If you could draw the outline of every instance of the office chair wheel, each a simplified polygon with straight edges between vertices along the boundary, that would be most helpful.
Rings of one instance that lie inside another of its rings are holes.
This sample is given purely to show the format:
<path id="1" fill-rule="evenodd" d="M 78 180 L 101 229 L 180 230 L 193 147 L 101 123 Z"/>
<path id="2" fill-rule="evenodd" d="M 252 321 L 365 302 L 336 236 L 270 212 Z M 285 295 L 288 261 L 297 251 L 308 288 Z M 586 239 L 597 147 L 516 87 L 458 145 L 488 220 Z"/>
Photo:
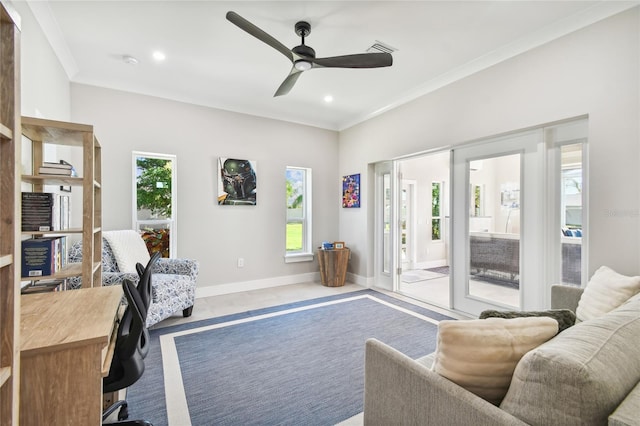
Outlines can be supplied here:
<path id="1" fill-rule="evenodd" d="M 128 411 L 128 407 L 127 405 L 123 405 L 119 411 L 118 416 L 118 421 L 120 421 L 127 420 L 129 416 Z"/>

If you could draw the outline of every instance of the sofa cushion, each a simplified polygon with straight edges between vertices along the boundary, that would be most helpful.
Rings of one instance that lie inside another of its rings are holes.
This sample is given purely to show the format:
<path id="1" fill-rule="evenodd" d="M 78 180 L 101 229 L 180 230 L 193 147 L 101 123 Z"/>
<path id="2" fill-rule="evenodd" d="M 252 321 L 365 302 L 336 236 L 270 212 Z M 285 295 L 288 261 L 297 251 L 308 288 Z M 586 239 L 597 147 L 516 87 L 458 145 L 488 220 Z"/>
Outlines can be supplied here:
<path id="1" fill-rule="evenodd" d="M 113 254 L 115 258 L 120 272 L 136 273 L 136 263 L 140 263 L 145 266 L 149 261 L 150 257 L 147 247 L 139 233 L 133 230 L 119 230 L 115 231 L 107 231 L 103 232 L 103 236 L 107 241 L 112 250 Z"/>
<path id="2" fill-rule="evenodd" d="M 577 324 L 524 356 L 517 366 L 508 393 L 499 407 L 525 422 L 534 425 L 558 424 L 565 425 L 601 425 L 607 423 L 607 418 L 626 397 L 640 379 L 640 358 L 637 353 L 637 344 L 640 340 L 640 298 L 623 305 L 604 316 Z"/>
<path id="3" fill-rule="evenodd" d="M 615 309 L 634 295 L 640 292 L 640 276 L 631 277 L 622 275 L 605 266 L 601 266 L 593 275 L 589 281 L 580 299 L 576 310 L 576 314 L 578 322 L 596 318 L 605 314 Z"/>
<path id="4" fill-rule="evenodd" d="M 524 317 L 514 319 L 492 318 L 480 320 L 440 321 L 439 326 L 433 371 L 494 404 L 499 404 L 507 391 L 516 364 L 525 353 L 556 335 L 558 331 L 558 321 L 548 317 Z"/>
<path id="5" fill-rule="evenodd" d="M 502 318 L 537 317 L 546 316 L 555 319 L 559 325 L 559 333 L 575 324 L 576 317 L 575 313 L 568 309 L 551 309 L 553 310 L 537 311 L 508 311 L 488 310 L 482 311 L 478 319 L 495 318 Z"/>

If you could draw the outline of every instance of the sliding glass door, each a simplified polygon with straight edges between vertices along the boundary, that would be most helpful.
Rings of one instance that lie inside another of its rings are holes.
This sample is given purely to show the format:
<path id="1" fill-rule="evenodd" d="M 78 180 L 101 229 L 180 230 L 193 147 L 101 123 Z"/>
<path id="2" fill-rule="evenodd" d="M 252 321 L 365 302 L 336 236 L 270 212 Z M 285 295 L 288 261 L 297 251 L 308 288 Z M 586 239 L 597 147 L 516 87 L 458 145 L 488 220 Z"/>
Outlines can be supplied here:
<path id="1" fill-rule="evenodd" d="M 545 211 L 542 190 L 542 172 L 544 156 L 544 147 L 541 129 L 453 150 L 453 308 L 476 316 L 484 309 L 522 309 L 544 305 L 544 286 L 540 286 L 543 276 L 539 262 L 543 257 L 543 242 Z"/>

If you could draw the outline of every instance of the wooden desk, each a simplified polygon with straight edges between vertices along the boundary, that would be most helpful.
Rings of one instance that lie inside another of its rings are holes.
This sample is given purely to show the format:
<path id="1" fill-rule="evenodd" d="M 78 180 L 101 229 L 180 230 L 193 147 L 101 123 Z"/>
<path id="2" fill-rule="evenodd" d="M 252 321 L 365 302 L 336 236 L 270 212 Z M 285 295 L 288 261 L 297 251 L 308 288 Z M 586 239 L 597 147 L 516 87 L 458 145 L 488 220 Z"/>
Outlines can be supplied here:
<path id="1" fill-rule="evenodd" d="M 123 289 L 119 286 L 109 286 L 59 292 L 33 294 L 21 296 L 20 424 L 25 426 L 58 425 L 97 426 L 101 424 L 102 404 L 102 377 L 107 376 L 113 353 L 111 343 Z"/>

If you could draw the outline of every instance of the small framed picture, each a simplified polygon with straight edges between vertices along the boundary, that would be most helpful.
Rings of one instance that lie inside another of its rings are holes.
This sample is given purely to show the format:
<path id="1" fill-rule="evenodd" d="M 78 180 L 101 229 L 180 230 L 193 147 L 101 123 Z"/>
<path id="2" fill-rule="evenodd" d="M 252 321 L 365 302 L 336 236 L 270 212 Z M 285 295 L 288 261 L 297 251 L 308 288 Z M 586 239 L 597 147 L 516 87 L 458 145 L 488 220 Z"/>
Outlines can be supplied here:
<path id="1" fill-rule="evenodd" d="M 344 249 L 345 247 L 344 242 L 334 242 L 333 247 L 334 245 L 334 249 Z"/>

